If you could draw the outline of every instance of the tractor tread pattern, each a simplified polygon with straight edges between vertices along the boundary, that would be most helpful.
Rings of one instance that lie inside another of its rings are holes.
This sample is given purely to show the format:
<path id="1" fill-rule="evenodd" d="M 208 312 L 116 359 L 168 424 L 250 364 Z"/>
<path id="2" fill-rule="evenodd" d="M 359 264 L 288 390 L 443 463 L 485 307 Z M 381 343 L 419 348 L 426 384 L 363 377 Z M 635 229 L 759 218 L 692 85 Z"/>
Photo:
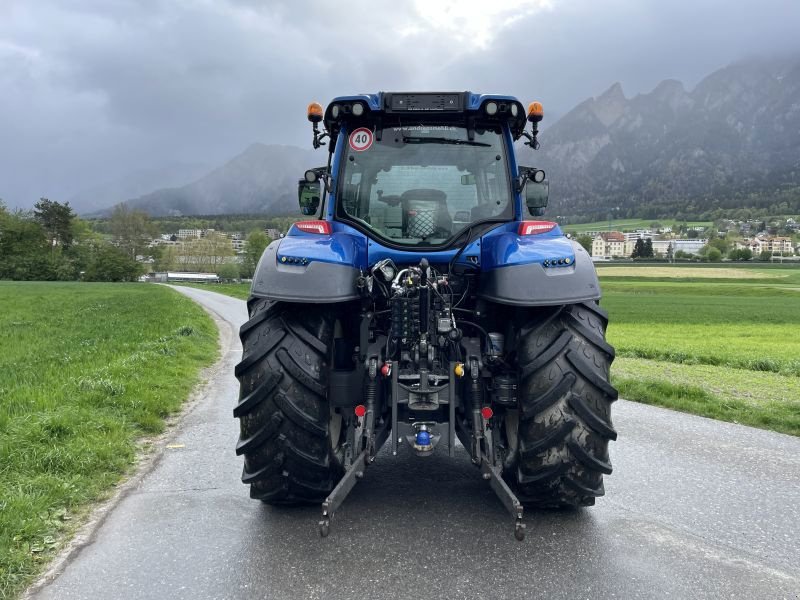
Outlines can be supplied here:
<path id="1" fill-rule="evenodd" d="M 607 314 L 593 301 L 533 312 L 529 323 L 520 327 L 516 350 L 519 373 L 520 420 L 517 433 L 518 447 L 515 457 L 507 466 L 503 475 L 525 505 L 537 507 L 591 506 L 604 493 L 603 476 L 611 473 L 612 468 L 608 456 L 608 441 L 617 437 L 610 418 L 611 403 L 619 396 L 609 380 L 609 369 L 615 355 L 614 348 L 605 341 Z"/>
<path id="2" fill-rule="evenodd" d="M 240 422 L 240 438 L 236 448 L 237 454 L 244 455 L 243 482 L 250 485 L 250 496 L 269 504 L 284 505 L 319 503 L 328 495 L 343 474 L 339 461 L 334 459 L 328 432 L 330 412 L 327 400 L 327 364 L 333 329 L 330 307 L 300 306 L 252 297 L 247 305 L 251 319 L 239 329 L 244 354 L 235 372 L 240 384 L 240 401 L 233 412 Z"/>

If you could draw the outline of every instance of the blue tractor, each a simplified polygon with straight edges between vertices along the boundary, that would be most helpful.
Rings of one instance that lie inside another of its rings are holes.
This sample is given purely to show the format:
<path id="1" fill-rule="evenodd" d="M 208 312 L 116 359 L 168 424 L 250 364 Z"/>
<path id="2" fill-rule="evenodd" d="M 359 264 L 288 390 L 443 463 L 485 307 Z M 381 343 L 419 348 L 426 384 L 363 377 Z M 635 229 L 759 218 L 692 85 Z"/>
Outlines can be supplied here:
<path id="1" fill-rule="evenodd" d="M 607 313 L 598 306 L 601 293 L 588 252 L 563 234 L 556 223 L 539 219 L 547 206 L 548 182 L 542 169 L 517 165 L 514 143 L 521 140 L 535 150 L 542 106 L 532 102 L 527 111 L 515 97 L 464 93 L 390 93 L 337 97 L 326 107 L 308 105 L 315 149 L 328 145 L 327 166 L 309 169 L 299 183 L 299 209 L 311 219 L 295 223 L 284 238 L 271 242 L 259 262 L 248 303 L 249 321 L 240 329 L 244 355 L 236 370 L 241 392 L 234 414 L 242 427 L 236 453 L 244 456 L 243 482 L 250 485 L 251 497 L 276 505 L 322 503 L 321 535 L 328 535 L 332 515 L 387 441 L 392 456 L 405 444 L 413 454 L 426 458 L 441 447 L 454 456 L 459 441 L 513 516 L 516 538 L 524 538 L 523 507 L 587 507 L 604 493 L 603 475 L 611 473 L 607 442 L 616 438 L 609 409 L 617 394 L 608 377 L 615 350 L 605 341 Z"/>

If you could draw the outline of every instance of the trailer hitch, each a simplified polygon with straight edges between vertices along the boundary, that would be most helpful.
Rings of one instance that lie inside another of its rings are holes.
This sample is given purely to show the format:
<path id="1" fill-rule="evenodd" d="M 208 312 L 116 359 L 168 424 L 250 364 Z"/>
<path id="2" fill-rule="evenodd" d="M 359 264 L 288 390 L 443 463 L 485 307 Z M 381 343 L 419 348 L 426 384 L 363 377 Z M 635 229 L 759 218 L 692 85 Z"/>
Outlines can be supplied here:
<path id="1" fill-rule="evenodd" d="M 526 531 L 526 525 L 522 522 L 524 508 L 516 496 L 503 479 L 501 466 L 492 466 L 484 456 L 481 465 L 481 469 L 484 479 L 489 480 L 491 486 L 494 491 L 514 520 L 514 535 L 516 539 L 520 541 L 524 540 Z"/>
<path id="2" fill-rule="evenodd" d="M 366 467 L 368 464 L 368 450 L 364 449 L 353 462 L 351 466 L 336 486 L 322 504 L 322 518 L 319 523 L 319 531 L 321 537 L 328 537 L 330 530 L 330 523 L 335 511 L 344 501 L 359 479 L 363 478 Z"/>
<path id="3" fill-rule="evenodd" d="M 502 463 L 501 456 L 494 444 L 492 429 L 487 426 L 487 418 L 482 418 L 481 423 L 483 431 L 483 450 L 480 454 L 480 468 L 484 479 L 489 481 L 492 488 L 514 520 L 514 537 L 521 542 L 525 538 L 526 526 L 523 522 L 524 507 L 502 477 Z M 491 409 L 488 416 L 491 416 Z"/>
<path id="4" fill-rule="evenodd" d="M 375 444 L 364 448 L 359 455 L 355 458 L 343 477 L 323 502 L 321 507 L 323 516 L 319 522 L 319 530 L 321 537 L 327 537 L 330 530 L 330 524 L 335 512 L 347 497 L 357 482 L 363 478 L 366 468 L 375 460 L 375 456 L 387 440 L 389 432 L 388 423 L 384 422 L 374 437 Z"/>

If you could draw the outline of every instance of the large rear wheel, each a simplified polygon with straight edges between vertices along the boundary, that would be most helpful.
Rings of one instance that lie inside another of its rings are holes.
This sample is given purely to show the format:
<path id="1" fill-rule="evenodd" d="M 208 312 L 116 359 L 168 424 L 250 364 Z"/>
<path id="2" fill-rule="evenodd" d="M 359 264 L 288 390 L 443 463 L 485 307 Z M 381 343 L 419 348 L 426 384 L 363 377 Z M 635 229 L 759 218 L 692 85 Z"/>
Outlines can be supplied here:
<path id="1" fill-rule="evenodd" d="M 248 303 L 250 320 L 241 327 L 240 334 L 243 346 L 243 358 L 234 371 L 240 383 L 240 400 L 233 414 L 239 419 L 241 432 L 236 452 L 244 457 L 243 482 L 250 485 L 250 496 L 271 504 L 292 504 L 319 503 L 328 495 L 344 473 L 341 464 L 344 433 L 340 415 L 330 409 L 327 399 L 327 384 L 335 317 L 331 307 L 307 304 L 300 305 L 276 302 L 261 298 L 252 298 Z"/>
<path id="2" fill-rule="evenodd" d="M 608 442 L 617 438 L 610 417 L 611 404 L 617 397 L 617 392 L 610 383 L 609 370 L 615 351 L 605 340 L 607 314 L 594 301 L 552 308 L 536 314 L 518 333 L 517 348 L 519 409 L 507 412 L 504 427 L 508 451 L 504 474 L 525 505 L 543 507 L 580 506 L 593 505 L 596 497 L 604 495 L 603 476 L 612 472 L 608 451 Z"/>

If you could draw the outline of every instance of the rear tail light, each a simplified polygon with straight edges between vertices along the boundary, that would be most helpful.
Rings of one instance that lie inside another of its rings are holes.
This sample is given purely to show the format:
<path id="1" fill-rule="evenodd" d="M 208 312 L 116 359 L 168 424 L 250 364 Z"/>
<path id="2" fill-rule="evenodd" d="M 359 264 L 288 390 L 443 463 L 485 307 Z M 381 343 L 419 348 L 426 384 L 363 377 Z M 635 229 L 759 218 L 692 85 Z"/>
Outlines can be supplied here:
<path id="1" fill-rule="evenodd" d="M 309 233 L 328 235 L 332 233 L 332 230 L 330 222 L 322 220 L 310 220 L 308 221 L 300 221 L 295 223 L 294 225 L 298 230 Z"/>
<path id="2" fill-rule="evenodd" d="M 519 226 L 518 231 L 518 235 L 534 235 L 548 232 L 553 230 L 557 225 L 557 223 L 548 221 L 522 221 Z"/>

